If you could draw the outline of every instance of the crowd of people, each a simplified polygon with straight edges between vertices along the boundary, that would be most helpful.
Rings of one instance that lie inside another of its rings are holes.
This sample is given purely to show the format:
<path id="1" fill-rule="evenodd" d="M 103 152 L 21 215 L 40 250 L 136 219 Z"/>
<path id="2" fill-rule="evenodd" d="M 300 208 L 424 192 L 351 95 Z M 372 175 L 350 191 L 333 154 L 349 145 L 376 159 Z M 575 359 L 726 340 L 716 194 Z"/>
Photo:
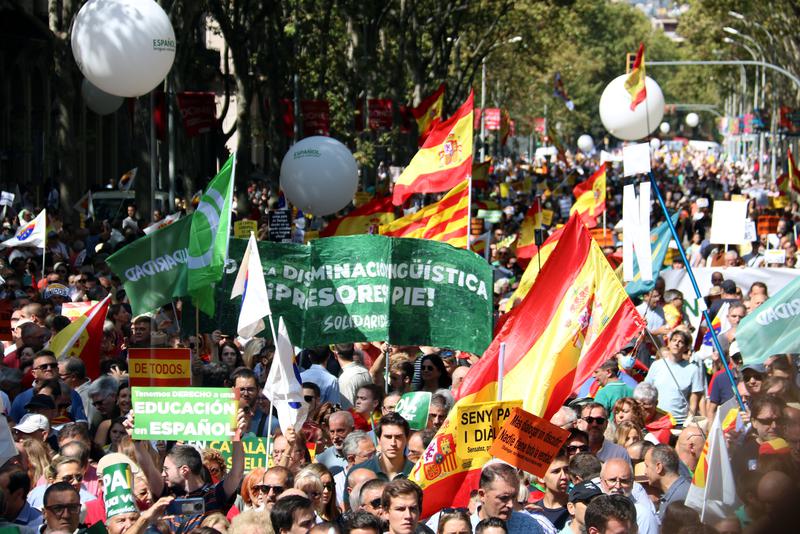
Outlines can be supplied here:
<path id="1" fill-rule="evenodd" d="M 421 518 L 423 491 L 407 477 L 445 421 L 458 396 L 458 388 L 480 355 L 440 347 L 390 345 L 378 342 L 299 348 L 297 361 L 309 415 L 301 430 L 282 432 L 263 389 L 275 352 L 271 339 L 239 339 L 234 332 L 183 333 L 180 326 L 181 301 L 133 318 L 122 283 L 105 262 L 108 255 L 141 236 L 143 227 L 163 217 L 161 212 L 143 221 L 135 206 L 127 206 L 125 218 L 73 224 L 60 220 L 58 210 L 51 210 L 44 269 L 40 251 L 13 248 L 2 254 L 0 294 L 11 316 L 0 373 L 0 404 L 8 422 L 7 443 L 0 443 L 0 521 L 23 532 L 73 532 L 100 522 L 113 534 L 149 532 L 196 533 L 441 534 L 600 533 L 747 532 L 775 525 L 796 494 L 800 456 L 800 393 L 795 355 L 777 353 L 763 365 L 743 365 L 736 338 L 736 325 L 770 297 L 766 283 L 742 288 L 726 275 L 739 266 L 762 267 L 770 238 L 786 251 L 786 267 L 797 266 L 796 203 L 775 207 L 778 191 L 746 167 L 703 152 L 661 150 L 655 168 L 668 208 L 680 213 L 678 228 L 693 266 L 716 266 L 706 300 L 712 316 L 725 313 L 729 328 L 719 334 L 723 353 L 695 351 L 696 332 L 686 317 L 683 301 L 687 296 L 657 280 L 652 290 L 635 299 L 647 330 L 596 369 L 588 382 L 580 385 L 549 422 L 569 431 L 569 438 L 542 478 L 493 460 L 484 465 L 468 504 Z M 216 449 L 198 449 L 187 443 L 132 440 L 133 418 L 126 352 L 134 347 L 186 347 L 192 354 L 192 385 L 235 388 L 240 398 L 238 425 L 244 436 L 271 438 L 265 466 L 245 472 L 243 445 L 235 441 L 228 461 Z M 551 230 L 568 219 L 572 184 L 591 175 L 597 160 L 569 154 L 564 161 L 526 162 L 499 160 L 493 165 L 489 189 L 475 194 L 478 201 L 494 202 L 503 215 L 492 227 L 488 259 L 494 269 L 496 317 L 503 314 L 527 264 L 516 259 L 512 236 L 518 233 L 534 194 L 554 213 Z M 715 413 L 735 395 L 729 373 L 746 408 L 725 432 L 740 505 L 705 525 L 685 500 Z M 83 359 L 56 357 L 46 343 L 70 322 L 63 314 L 65 303 L 100 300 L 111 296 L 99 355 L 100 376 L 90 377 Z M 699 201 L 750 195 L 750 215 L 778 216 L 774 237 L 761 234 L 751 245 L 722 250 L 708 242 L 712 203 Z M 129 463 L 137 511 L 106 516 L 102 469 L 113 463 Z M 608 168 L 607 221 L 612 240 L 603 249 L 611 259 L 620 252 L 621 169 Z M 403 394 L 416 391 L 432 393 L 427 429 L 413 431 L 395 409 Z M 267 237 L 265 212 L 282 202 L 268 184 L 249 183 L 250 218 L 260 221 L 260 237 Z M 2 238 L 8 238 L 36 213 L 31 205 L 5 211 Z M 203 509 L 177 513 L 171 505 L 175 499 L 201 499 Z M 318 229 L 325 220 L 308 219 L 308 229 Z M 666 218 L 655 208 L 653 226 Z M 666 268 L 683 268 L 669 259 Z"/>

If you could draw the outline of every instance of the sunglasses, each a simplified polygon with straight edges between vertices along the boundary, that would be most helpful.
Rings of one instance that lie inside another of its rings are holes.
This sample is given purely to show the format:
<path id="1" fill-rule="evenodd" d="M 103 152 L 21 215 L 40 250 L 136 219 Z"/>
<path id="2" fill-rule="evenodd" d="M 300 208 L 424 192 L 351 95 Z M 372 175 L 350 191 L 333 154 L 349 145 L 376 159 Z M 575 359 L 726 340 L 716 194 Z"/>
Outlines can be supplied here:
<path id="1" fill-rule="evenodd" d="M 594 417 L 588 416 L 590 417 L 584 417 L 583 420 L 589 424 L 595 424 L 602 425 L 606 423 L 607 419 L 604 417 Z"/>
<path id="2" fill-rule="evenodd" d="M 56 515 L 62 515 L 66 510 L 71 514 L 75 514 L 79 513 L 81 509 L 81 505 L 78 503 L 74 504 L 60 504 L 45 506 L 45 509 Z"/>
<path id="3" fill-rule="evenodd" d="M 251 490 L 255 493 L 259 493 L 266 494 L 270 493 L 270 491 L 274 491 L 277 495 L 284 491 L 284 486 L 265 485 L 254 485 Z"/>
<path id="4" fill-rule="evenodd" d="M 450 508 L 446 508 L 442 509 L 441 514 L 445 514 L 458 513 L 462 512 L 465 513 L 469 513 L 469 512 L 468 508 L 460 507 L 448 507 Z"/>
<path id="5" fill-rule="evenodd" d="M 782 421 L 780 418 L 760 418 L 756 417 L 755 420 L 762 424 L 766 426 L 772 425 L 773 424 L 780 425 Z"/>
<path id="6" fill-rule="evenodd" d="M 589 447 L 585 445 L 570 445 L 565 447 L 566 451 L 570 454 L 583 452 L 587 452 L 589 451 Z"/>
<path id="7" fill-rule="evenodd" d="M 378 508 L 382 506 L 382 500 L 381 498 L 377 498 L 370 501 L 369 502 L 369 503 L 372 508 Z"/>
<path id="8" fill-rule="evenodd" d="M 42 371 L 49 370 L 53 370 L 58 368 L 58 364 L 54 362 L 53 363 L 43 364 L 37 367 L 34 368 L 37 370 Z"/>
<path id="9" fill-rule="evenodd" d="M 421 369 L 423 369 L 421 370 L 432 371 L 437 369 L 433 366 L 422 366 Z"/>
<path id="10" fill-rule="evenodd" d="M 309 403 L 313 402 L 315 397 L 311 395 L 306 395 L 303 397 L 306 402 Z"/>
<path id="11" fill-rule="evenodd" d="M 73 475 L 66 475 L 63 477 L 61 477 L 61 481 L 69 483 L 76 482 L 82 482 L 84 477 L 82 474 L 77 474 Z"/>

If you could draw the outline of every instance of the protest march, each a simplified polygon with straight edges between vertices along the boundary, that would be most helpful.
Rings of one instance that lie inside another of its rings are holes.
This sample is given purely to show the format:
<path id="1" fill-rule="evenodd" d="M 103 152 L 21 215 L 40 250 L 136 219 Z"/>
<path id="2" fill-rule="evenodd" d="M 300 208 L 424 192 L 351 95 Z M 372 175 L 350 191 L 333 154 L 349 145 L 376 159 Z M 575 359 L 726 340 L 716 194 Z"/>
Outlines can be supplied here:
<path id="1" fill-rule="evenodd" d="M 215 172 L 196 193 L 171 198 L 164 208 L 141 209 L 132 195 L 102 214 L 92 203 L 106 188 L 90 187 L 74 207 L 57 201 L 58 187 L 45 198 L 23 184 L 1 184 L 0 277 L 0 532 L 140 534 L 460 534 L 739 533 L 793 531 L 800 478 L 800 203 L 800 176 L 791 149 L 798 141 L 762 135 L 743 142 L 728 125 L 713 130 L 722 143 L 671 136 L 661 88 L 645 72 L 649 50 L 639 43 L 613 81 L 602 79 L 599 110 L 569 99 L 561 73 L 556 76 L 553 100 L 570 113 L 598 116 L 605 131 L 582 135 L 575 144 L 542 118 L 539 149 L 507 143 L 512 120 L 505 109 L 487 109 L 479 84 L 446 85 L 411 99 L 413 154 L 395 152 L 372 184 L 356 144 L 327 135 L 295 136 L 276 174 L 240 173 L 242 149 L 215 155 Z M 94 81 L 81 25 L 104 9 L 100 0 L 89 0 L 74 21 L 72 48 L 79 71 Z M 155 193 L 135 169 L 124 174 L 111 190 Z M 153 89 L 127 94 L 107 80 L 110 95 L 133 99 Z M 176 50 L 173 39 L 150 39 L 155 50 Z M 485 153 L 485 129 L 496 131 L 498 147 Z"/>

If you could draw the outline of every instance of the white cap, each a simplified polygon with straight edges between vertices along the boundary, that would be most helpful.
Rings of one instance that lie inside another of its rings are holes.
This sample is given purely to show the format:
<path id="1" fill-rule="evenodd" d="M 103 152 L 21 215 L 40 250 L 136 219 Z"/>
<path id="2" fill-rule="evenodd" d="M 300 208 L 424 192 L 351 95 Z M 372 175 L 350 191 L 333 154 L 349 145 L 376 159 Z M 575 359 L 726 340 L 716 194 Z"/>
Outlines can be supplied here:
<path id="1" fill-rule="evenodd" d="M 44 415 L 38 414 L 27 414 L 20 419 L 20 423 L 14 427 L 15 430 L 27 434 L 40 430 L 48 431 L 50 427 L 48 419 Z"/>

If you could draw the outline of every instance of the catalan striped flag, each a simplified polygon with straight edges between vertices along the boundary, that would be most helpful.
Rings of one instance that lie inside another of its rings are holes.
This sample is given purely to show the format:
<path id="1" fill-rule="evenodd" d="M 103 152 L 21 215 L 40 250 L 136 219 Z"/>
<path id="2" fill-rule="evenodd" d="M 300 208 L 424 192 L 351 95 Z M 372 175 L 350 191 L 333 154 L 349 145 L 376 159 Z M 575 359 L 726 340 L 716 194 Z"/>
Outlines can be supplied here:
<path id="1" fill-rule="evenodd" d="M 543 228 L 543 219 L 541 202 L 538 196 L 535 197 L 520 226 L 519 238 L 516 247 L 516 254 L 517 258 L 532 258 L 538 251 L 535 241 L 535 231 Z"/>
<path id="2" fill-rule="evenodd" d="M 597 226 L 597 218 L 606 210 L 606 164 L 602 164 L 598 170 L 588 179 L 576 185 L 572 190 L 576 200 L 570 210 L 570 215 L 579 214 L 584 223 L 587 227 L 591 228 Z"/>
<path id="3" fill-rule="evenodd" d="M 442 118 L 445 85 L 443 82 L 435 92 L 427 97 L 416 107 L 411 110 L 412 115 L 417 122 L 419 135 L 419 145 L 422 146 L 431 130 Z"/>
<path id="4" fill-rule="evenodd" d="M 503 375 L 502 400 L 522 400 L 522 409 L 548 419 L 559 408 L 576 386 L 584 382 L 598 366 L 617 351 L 644 328 L 644 322 L 611 269 L 600 248 L 592 239 L 577 217 L 572 217 L 565 227 L 555 248 L 531 290 L 519 305 L 510 312 L 510 316 L 479 361 L 472 367 L 455 395 L 457 400 L 454 410 L 463 405 L 496 400 L 498 396 L 498 373 Z M 481 466 L 459 460 L 455 471 L 440 471 L 435 478 L 427 478 L 423 457 L 408 477 L 424 489 L 423 516 L 428 516 L 444 507 L 467 505 L 471 489 L 476 489 Z M 463 445 L 458 438 L 456 412 L 452 411 L 437 435 L 456 435 L 456 456 Z M 506 344 L 504 369 L 499 369 L 500 343 Z"/>
<path id="5" fill-rule="evenodd" d="M 638 105 L 646 99 L 647 94 L 645 80 L 646 79 L 644 53 L 644 43 L 641 42 L 631 71 L 624 84 L 625 88 L 631 96 L 631 103 L 630 108 L 632 112 Z"/>
<path id="6" fill-rule="evenodd" d="M 471 91 L 469 97 L 453 116 L 434 127 L 423 145 L 397 180 L 394 186 L 393 201 L 394 205 L 402 205 L 413 193 L 432 193 L 446 191 L 455 187 L 469 176 L 472 169 L 473 137 L 473 95 Z"/>
<path id="7" fill-rule="evenodd" d="M 787 172 L 781 175 L 777 180 L 778 189 L 784 194 L 788 194 L 791 192 L 800 193 L 800 173 L 798 170 L 792 155 L 790 147 L 787 151 Z"/>
<path id="8" fill-rule="evenodd" d="M 345 216 L 331 221 L 320 233 L 320 237 L 343 236 L 371 233 L 372 229 L 374 234 L 380 225 L 387 224 L 395 220 L 394 208 L 391 197 L 383 197 L 373 199 Z"/>
<path id="9" fill-rule="evenodd" d="M 465 180 L 446 194 L 440 201 L 425 207 L 417 212 L 379 227 L 379 233 L 386 236 L 429 239 L 444 242 L 456 247 L 466 248 L 469 229 L 468 213 L 469 209 L 469 181 Z"/>

